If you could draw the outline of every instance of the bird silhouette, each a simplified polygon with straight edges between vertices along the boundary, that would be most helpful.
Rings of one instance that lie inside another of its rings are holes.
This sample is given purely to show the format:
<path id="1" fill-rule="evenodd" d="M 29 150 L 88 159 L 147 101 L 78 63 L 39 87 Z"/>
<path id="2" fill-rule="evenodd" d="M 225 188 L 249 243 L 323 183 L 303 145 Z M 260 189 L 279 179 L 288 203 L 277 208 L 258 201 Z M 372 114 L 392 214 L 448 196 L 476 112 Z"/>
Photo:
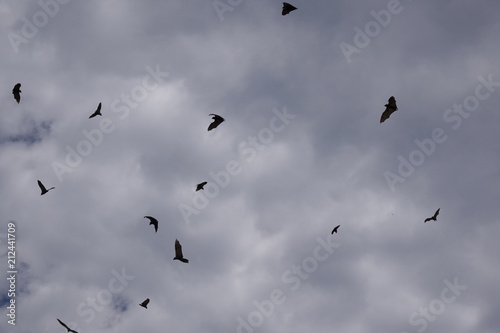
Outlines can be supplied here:
<path id="1" fill-rule="evenodd" d="M 49 191 L 53 189 L 55 189 L 55 187 L 50 187 L 52 188 L 46 189 L 45 187 L 41 182 L 40 180 L 37 180 L 39 186 L 41 190 L 41 195 L 43 195 Z"/>
<path id="2" fill-rule="evenodd" d="M 197 185 L 196 190 L 196 191 L 203 190 L 204 190 L 204 186 L 208 183 L 206 182 L 207 181 L 203 182 Z"/>
<path id="3" fill-rule="evenodd" d="M 337 226 L 332 230 L 331 234 L 336 233 L 337 233 L 337 231 L 340 226 L 339 224 L 338 226 Z"/>
<path id="4" fill-rule="evenodd" d="M 176 238 L 175 245 L 175 258 L 174 256 L 173 260 L 178 260 L 184 263 L 188 263 L 189 261 L 189 260 L 183 257 L 182 248 L 182 247 L 179 241 Z"/>
<path id="5" fill-rule="evenodd" d="M 385 110 L 382 115 L 380 121 L 380 123 L 382 123 L 390 117 L 392 113 L 393 113 L 398 110 L 394 96 L 391 96 L 388 101 L 388 104 L 385 104 L 386 109 Z"/>
<path id="6" fill-rule="evenodd" d="M 59 323 L 64 327 L 66 328 L 68 332 L 77 333 L 79 332 L 76 331 L 71 329 L 64 323 L 60 320 L 56 318 Z"/>
<path id="7" fill-rule="evenodd" d="M 150 220 L 149 226 L 150 225 L 154 225 L 155 230 L 155 234 L 157 232 L 158 228 L 158 220 L 151 216 L 144 216 L 144 218 L 146 218 Z"/>
<path id="8" fill-rule="evenodd" d="M 19 104 L 21 96 L 20 98 L 21 89 L 20 91 L 21 83 L 17 83 L 14 87 L 12 91 L 13 94 L 15 99 Z"/>
<path id="9" fill-rule="evenodd" d="M 297 8 L 290 4 L 286 2 L 283 2 L 282 13 L 283 16 L 288 14 L 292 11 L 297 9 Z"/>
<path id="10" fill-rule="evenodd" d="M 437 210 L 432 217 L 428 218 L 425 219 L 424 222 L 425 223 L 432 220 L 435 221 L 437 221 L 437 216 L 439 215 L 440 209 L 440 208 L 438 209 Z"/>
<path id="11" fill-rule="evenodd" d="M 210 131 L 220 125 L 224 120 L 225 119 L 220 116 L 215 114 L 209 114 L 209 116 L 213 116 L 212 118 L 214 121 L 209 125 L 208 130 L 209 131 Z"/>
<path id="12" fill-rule="evenodd" d="M 89 119 L 94 117 L 98 115 L 102 116 L 101 111 L 100 113 L 101 108 L 101 104 L 100 102 L 96 110 L 93 114 L 89 116 Z"/>
<path id="13" fill-rule="evenodd" d="M 139 305 L 147 309 L 147 306 L 150 301 L 150 299 L 148 298 L 141 303 Z"/>

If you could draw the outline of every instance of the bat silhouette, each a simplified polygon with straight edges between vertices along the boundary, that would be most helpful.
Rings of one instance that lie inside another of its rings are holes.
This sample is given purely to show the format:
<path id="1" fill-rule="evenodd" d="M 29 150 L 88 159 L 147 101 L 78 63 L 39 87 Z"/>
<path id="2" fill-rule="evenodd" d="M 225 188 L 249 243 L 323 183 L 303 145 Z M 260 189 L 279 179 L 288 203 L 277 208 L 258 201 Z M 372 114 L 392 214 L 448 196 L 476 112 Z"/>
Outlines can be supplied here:
<path id="1" fill-rule="evenodd" d="M 59 323 L 64 327 L 66 328 L 68 332 L 79 333 L 76 331 L 71 329 L 64 323 L 60 320 L 56 318 Z"/>
<path id="2" fill-rule="evenodd" d="M 197 185 L 196 190 L 196 191 L 203 190 L 204 190 L 204 186 L 208 183 L 206 182 L 207 181 L 203 182 Z"/>
<path id="3" fill-rule="evenodd" d="M 388 104 L 385 104 L 386 109 L 385 110 L 382 115 L 380 121 L 380 123 L 382 123 L 390 117 L 392 113 L 393 113 L 398 110 L 394 96 L 391 96 L 388 101 Z"/>
<path id="4" fill-rule="evenodd" d="M 339 224 L 338 226 L 337 226 L 332 230 L 331 234 L 336 233 L 337 233 L 337 231 L 340 226 Z"/>
<path id="5" fill-rule="evenodd" d="M 150 301 L 150 299 L 148 298 L 141 303 L 139 305 L 147 309 L 147 306 Z"/>
<path id="6" fill-rule="evenodd" d="M 89 116 L 89 119 L 94 117 L 98 115 L 102 116 L 100 109 L 101 111 L 101 104 L 100 102 L 96 110 L 93 114 Z"/>
<path id="7" fill-rule="evenodd" d="M 182 251 L 182 247 L 179 241 L 176 238 L 175 245 L 175 258 L 174 256 L 173 260 L 178 260 L 184 263 L 188 263 L 189 261 L 189 260 L 183 257 Z"/>
<path id="8" fill-rule="evenodd" d="M 297 9 L 297 8 L 290 4 L 286 2 L 283 2 L 282 13 L 283 16 L 288 14 L 292 11 Z"/>
<path id="9" fill-rule="evenodd" d="M 225 119 L 220 116 L 215 114 L 209 114 L 209 116 L 213 116 L 212 118 L 214 121 L 209 125 L 208 130 L 209 131 L 216 128 L 218 126 L 224 121 L 224 120 Z"/>
<path id="10" fill-rule="evenodd" d="M 437 221 L 437 216 L 439 215 L 440 209 L 440 207 L 434 214 L 432 217 L 428 218 L 425 219 L 424 222 L 425 223 L 432 220 L 435 221 Z"/>
<path id="11" fill-rule="evenodd" d="M 21 89 L 20 91 L 21 83 L 17 83 L 14 87 L 12 91 L 13 94 L 15 99 L 19 104 L 21 96 L 20 98 Z"/>
<path id="12" fill-rule="evenodd" d="M 43 195 L 49 191 L 55 188 L 56 187 L 50 187 L 52 188 L 46 189 L 45 187 L 41 182 L 40 180 L 37 180 L 39 186 L 41 190 L 41 195 Z"/>
<path id="13" fill-rule="evenodd" d="M 154 225 L 155 230 L 155 234 L 157 232 L 158 228 L 158 223 L 157 219 L 153 218 L 155 217 L 149 216 L 144 216 L 144 218 L 146 218 L 150 220 L 150 221 L 149 225 Z"/>

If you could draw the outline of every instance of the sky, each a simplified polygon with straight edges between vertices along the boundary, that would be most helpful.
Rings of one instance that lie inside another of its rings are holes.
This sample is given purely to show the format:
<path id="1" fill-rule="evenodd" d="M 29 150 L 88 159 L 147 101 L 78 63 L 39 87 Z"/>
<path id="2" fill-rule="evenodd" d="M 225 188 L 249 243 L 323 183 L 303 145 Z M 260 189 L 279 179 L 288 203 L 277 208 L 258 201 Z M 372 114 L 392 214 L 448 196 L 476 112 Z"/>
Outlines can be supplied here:
<path id="1" fill-rule="evenodd" d="M 57 318 L 79 333 L 137 332 L 276 333 L 318 332 L 371 333 L 457 332 L 497 333 L 500 328 L 499 208 L 500 188 L 500 137 L 499 2 L 454 0 L 293 1 L 296 10 L 282 17 L 280 1 L 216 0 L 99 0 L 0 0 L 0 270 L 0 332 L 31 333 L 65 333 Z M 380 117 L 389 98 L 394 95 L 399 109 L 381 124 Z M 187 264 L 173 259 L 175 239 L 180 241 Z M 226 120 L 209 132 L 212 113 Z M 11 89 L 21 82 L 21 103 L 16 103 Z M 156 217 L 160 224 L 156 234 L 145 215 Z M 37 180 L 54 189 L 41 196 Z M 103 115 L 88 119 L 101 102 Z M 437 221 L 423 222 L 441 208 Z M 204 190 L 195 192 L 197 183 L 208 182 Z M 149 297 L 147 310 L 138 305 Z"/>

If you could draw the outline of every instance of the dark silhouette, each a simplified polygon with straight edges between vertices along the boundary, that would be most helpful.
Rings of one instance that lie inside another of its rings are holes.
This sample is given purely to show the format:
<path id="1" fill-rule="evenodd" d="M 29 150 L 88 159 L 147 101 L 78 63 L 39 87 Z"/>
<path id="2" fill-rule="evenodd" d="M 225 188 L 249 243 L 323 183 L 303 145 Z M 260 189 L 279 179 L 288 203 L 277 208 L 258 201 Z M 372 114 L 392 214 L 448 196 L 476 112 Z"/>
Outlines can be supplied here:
<path id="1" fill-rule="evenodd" d="M 60 320 L 56 318 L 59 323 L 64 327 L 66 328 L 68 332 L 77 333 L 79 332 L 76 331 L 71 329 L 64 323 Z"/>
<path id="2" fill-rule="evenodd" d="M 100 102 L 96 110 L 93 114 L 89 116 L 89 119 L 94 117 L 98 115 L 102 116 L 101 111 L 100 113 L 101 108 L 101 104 Z"/>
<path id="3" fill-rule="evenodd" d="M 150 220 L 150 221 L 149 225 L 154 225 L 155 230 L 155 234 L 157 232 L 158 228 L 158 223 L 157 219 L 153 218 L 155 217 L 149 216 L 144 216 L 144 218 L 146 218 Z"/>
<path id="4" fill-rule="evenodd" d="M 286 2 L 283 2 L 282 13 L 283 16 L 288 14 L 292 11 L 297 9 L 297 8 L 290 4 Z"/>
<path id="5" fill-rule="evenodd" d="M 332 230 L 331 234 L 336 233 L 337 233 L 337 231 L 340 226 L 339 224 L 338 226 L 337 226 Z"/>
<path id="6" fill-rule="evenodd" d="M 425 223 L 432 220 L 435 221 L 437 221 L 437 216 L 439 215 L 440 209 L 440 207 L 434 214 L 432 217 L 428 218 L 425 219 L 424 222 Z"/>
<path id="7" fill-rule="evenodd" d="M 45 187 L 41 182 L 40 180 L 37 180 L 39 186 L 41 190 L 41 195 L 43 195 L 49 191 L 53 189 L 55 189 L 55 187 L 50 187 L 52 188 L 46 189 Z"/>
<path id="8" fill-rule="evenodd" d="M 208 183 L 206 182 L 207 181 L 203 182 L 197 185 L 196 190 L 196 191 L 203 190 L 204 190 L 204 186 Z"/>
<path id="9" fill-rule="evenodd" d="M 179 241 L 176 238 L 175 245 L 175 258 L 174 256 L 173 260 L 178 260 L 184 263 L 188 263 L 189 261 L 189 260 L 183 257 L 182 251 L 182 247 Z"/>
<path id="10" fill-rule="evenodd" d="M 147 306 L 150 301 L 150 299 L 148 298 L 141 303 L 139 305 L 147 309 Z"/>
<path id="11" fill-rule="evenodd" d="M 385 110 L 382 115 L 380 121 L 380 123 L 382 123 L 391 116 L 391 114 L 398 110 L 394 96 L 391 96 L 388 101 L 388 104 L 385 104 L 386 109 Z"/>
<path id="12" fill-rule="evenodd" d="M 220 116 L 215 114 L 209 114 L 209 116 L 213 116 L 212 118 L 214 121 L 209 125 L 208 130 L 209 131 L 210 131 L 220 125 L 224 120 L 225 119 Z"/>
<path id="13" fill-rule="evenodd" d="M 17 83 L 14 87 L 12 91 L 13 94 L 15 99 L 19 104 L 21 96 L 20 98 L 21 89 L 20 91 L 21 83 Z"/>

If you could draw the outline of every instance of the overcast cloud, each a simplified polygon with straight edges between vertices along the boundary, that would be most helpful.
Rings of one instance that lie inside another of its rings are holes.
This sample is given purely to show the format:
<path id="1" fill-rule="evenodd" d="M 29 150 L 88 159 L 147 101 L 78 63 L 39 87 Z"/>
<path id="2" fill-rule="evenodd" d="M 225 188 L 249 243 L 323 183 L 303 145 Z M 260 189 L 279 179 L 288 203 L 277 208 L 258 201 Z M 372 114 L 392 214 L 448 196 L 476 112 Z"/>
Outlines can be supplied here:
<path id="1" fill-rule="evenodd" d="M 222 333 L 312 332 L 387 333 L 457 332 L 496 333 L 500 330 L 499 206 L 500 190 L 500 83 L 499 2 L 454 0 L 292 1 L 298 9 L 282 17 L 280 1 L 216 0 L 141 0 L 0 0 L 0 196 L 1 332 L 32 333 L 66 333 L 56 317 L 80 333 L 193 332 Z M 16 227 L 15 285 L 8 280 L 8 223 Z M 399 110 L 381 125 L 380 117 L 390 96 L 395 96 Z M 181 242 L 188 264 L 173 260 L 175 238 Z M 212 112 L 226 118 L 220 126 L 208 133 Z M 37 179 L 55 189 L 40 197 Z M 23 86 L 19 105 L 11 91 L 18 81 Z M 144 215 L 159 219 L 157 234 Z M 437 221 L 422 223 L 441 207 Z M 102 116 L 88 118 L 102 102 Z M 195 192 L 196 184 L 207 181 L 204 191 Z M 147 310 L 138 305 L 147 298 L 151 298 Z M 329 233 L 340 224 L 337 235 Z"/>

